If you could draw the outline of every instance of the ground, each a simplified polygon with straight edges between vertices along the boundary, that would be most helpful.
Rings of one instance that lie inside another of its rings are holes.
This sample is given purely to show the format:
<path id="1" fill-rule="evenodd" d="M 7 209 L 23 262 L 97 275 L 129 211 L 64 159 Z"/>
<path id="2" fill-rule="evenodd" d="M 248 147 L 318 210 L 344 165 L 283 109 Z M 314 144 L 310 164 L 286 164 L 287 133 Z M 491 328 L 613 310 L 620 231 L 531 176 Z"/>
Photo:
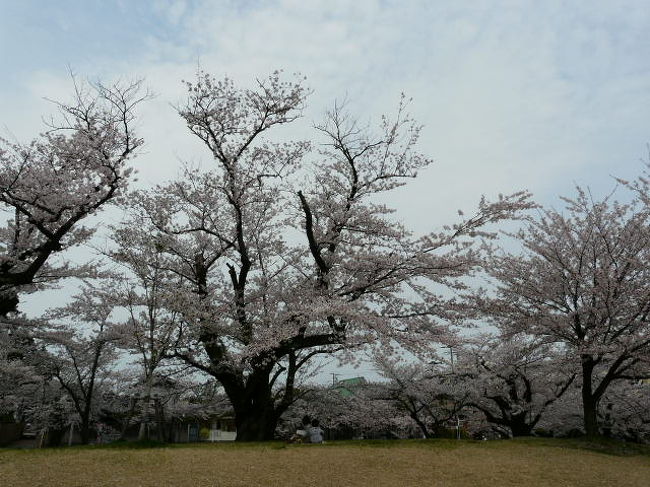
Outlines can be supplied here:
<path id="1" fill-rule="evenodd" d="M 116 447 L 79 447 L 37 450 L 0 450 L 0 485 L 18 487 L 25 486 L 92 487 L 107 486 L 159 487 L 248 486 L 459 486 L 650 486 L 650 448 L 616 443 L 590 443 L 574 440 L 527 439 L 483 442 L 439 440 L 379 442 L 338 442 L 321 445 L 249 444 L 205 444 L 150 448 Z"/>

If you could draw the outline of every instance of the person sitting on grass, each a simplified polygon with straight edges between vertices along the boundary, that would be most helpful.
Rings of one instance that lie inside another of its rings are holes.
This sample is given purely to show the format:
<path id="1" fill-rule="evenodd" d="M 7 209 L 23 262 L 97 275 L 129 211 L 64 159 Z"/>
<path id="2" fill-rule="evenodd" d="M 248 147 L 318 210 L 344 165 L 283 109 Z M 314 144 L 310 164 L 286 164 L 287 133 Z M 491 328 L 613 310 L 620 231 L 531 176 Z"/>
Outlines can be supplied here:
<path id="1" fill-rule="evenodd" d="M 310 424 L 311 420 L 309 416 L 305 415 L 302 420 L 301 424 L 296 431 L 292 436 L 289 441 L 292 443 L 310 443 L 310 431 L 311 427 Z"/>
<path id="2" fill-rule="evenodd" d="M 309 435 L 310 443 L 323 443 L 323 430 L 320 428 L 318 419 L 314 419 L 311 423 L 311 428 L 307 431 L 309 431 Z"/>

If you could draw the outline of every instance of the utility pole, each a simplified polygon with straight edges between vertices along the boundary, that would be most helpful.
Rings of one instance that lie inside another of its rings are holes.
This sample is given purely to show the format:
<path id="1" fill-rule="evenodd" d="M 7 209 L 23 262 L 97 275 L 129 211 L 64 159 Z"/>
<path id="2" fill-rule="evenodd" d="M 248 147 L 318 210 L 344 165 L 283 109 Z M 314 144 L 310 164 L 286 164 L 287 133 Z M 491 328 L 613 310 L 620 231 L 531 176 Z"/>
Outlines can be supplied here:
<path id="1" fill-rule="evenodd" d="M 333 373 L 332 374 L 332 386 L 336 386 L 336 385 L 338 381 L 338 376 L 341 374 Z"/>

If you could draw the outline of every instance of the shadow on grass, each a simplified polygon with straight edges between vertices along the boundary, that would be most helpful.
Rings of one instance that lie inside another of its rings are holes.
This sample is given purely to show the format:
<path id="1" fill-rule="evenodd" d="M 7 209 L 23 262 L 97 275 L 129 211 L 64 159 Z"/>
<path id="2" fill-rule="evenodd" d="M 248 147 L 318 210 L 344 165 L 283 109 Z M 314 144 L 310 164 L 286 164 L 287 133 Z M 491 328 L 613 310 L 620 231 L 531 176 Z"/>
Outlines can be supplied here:
<path id="1" fill-rule="evenodd" d="M 372 448 L 416 448 L 446 450 L 455 450 L 460 448 L 497 449 L 510 450 L 514 452 L 520 447 L 565 448 L 590 451 L 615 456 L 650 456 L 650 445 L 638 444 L 603 438 L 573 438 L 569 439 L 525 437 L 513 439 L 484 441 L 470 440 L 435 439 L 387 440 L 348 440 L 332 441 L 317 445 L 311 444 L 291 444 L 279 441 L 265 442 L 241 442 L 189 443 L 165 443 L 157 441 L 117 441 L 109 444 L 97 445 L 80 445 L 69 447 L 63 447 L 23 450 L 24 451 L 52 451 L 94 449 L 127 450 L 158 449 L 162 448 L 175 449 L 236 449 L 277 450 L 307 448 L 357 448 L 361 449 Z M 4 451 L 14 450 L 10 448 L 3 448 Z"/>
<path id="2" fill-rule="evenodd" d="M 575 438 L 538 438 L 530 437 L 528 438 L 519 438 L 511 440 L 499 440 L 499 442 L 503 441 L 534 446 L 547 447 L 556 447 L 591 451 L 616 456 L 650 456 L 650 445 L 644 444 L 634 443 L 602 437 L 598 438 L 589 438 L 585 437 Z"/>

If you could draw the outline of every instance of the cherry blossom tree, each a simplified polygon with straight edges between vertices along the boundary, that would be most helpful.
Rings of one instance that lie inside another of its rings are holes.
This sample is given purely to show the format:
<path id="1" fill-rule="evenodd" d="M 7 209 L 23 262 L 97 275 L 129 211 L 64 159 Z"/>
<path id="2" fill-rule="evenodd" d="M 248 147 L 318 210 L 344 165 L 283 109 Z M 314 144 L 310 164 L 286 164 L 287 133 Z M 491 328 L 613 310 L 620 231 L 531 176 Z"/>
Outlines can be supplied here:
<path id="1" fill-rule="evenodd" d="M 401 363 L 397 360 L 384 357 L 377 357 L 376 364 L 381 375 L 389 381 L 379 385 L 378 396 L 395 403 L 396 407 L 406 413 L 418 427 L 425 438 L 434 437 L 447 429 L 452 421 L 456 423 L 459 417 L 464 414 L 473 397 L 472 390 L 465 380 L 462 374 L 458 374 L 449 367 L 442 367 L 415 361 L 408 363 Z"/>
<path id="2" fill-rule="evenodd" d="M 457 367 L 464 378 L 465 387 L 473 392 L 467 403 L 481 411 L 489 423 L 503 428 L 514 437 L 531 435 L 546 410 L 574 384 L 577 373 L 571 363 L 567 363 L 560 354 L 551 345 L 540 343 L 520 335 L 510 337 L 484 336 L 467 344 L 460 354 L 461 359 Z"/>
<path id="3" fill-rule="evenodd" d="M 53 262 L 52 256 L 87 240 L 92 235 L 92 229 L 82 225 L 82 221 L 121 194 L 132 174 L 128 162 L 143 143 L 133 129 L 135 108 L 147 96 L 142 94 L 140 82 L 107 86 L 102 84 L 82 85 L 75 83 L 75 97 L 71 103 L 57 103 L 61 116 L 59 122 L 52 120 L 49 130 L 27 145 L 0 139 L 0 216 L 8 218 L 6 225 L 0 228 L 0 317 L 16 310 L 19 300 L 19 293 L 33 290 L 35 285 L 40 285 L 74 273 L 70 264 Z"/>
<path id="4" fill-rule="evenodd" d="M 601 401 L 604 406 L 601 411 L 601 419 L 603 431 L 606 436 L 637 442 L 650 442 L 650 409 L 648 405 L 650 401 L 650 384 L 645 381 L 624 381 L 618 381 L 610 387 Z"/>
<path id="5" fill-rule="evenodd" d="M 156 381 L 161 384 L 164 380 L 170 357 L 183 334 L 181 316 L 179 312 L 173 310 L 168 303 L 174 299 L 174 289 L 168 286 L 174 282 L 175 275 L 165 267 L 168 261 L 161 246 L 147 235 L 127 227 L 115 230 L 112 236 L 112 241 L 115 246 L 108 254 L 112 260 L 122 266 L 123 272 L 112 277 L 113 297 L 115 305 L 126 311 L 128 318 L 115 329 L 120 337 L 119 346 L 134 355 L 139 365 L 142 389 L 140 396 L 144 410 L 140 417 L 147 418 L 151 415 L 152 392 Z M 146 423 L 142 421 L 138 439 L 146 439 Z M 171 370 L 167 373 L 175 374 L 178 370 Z M 157 393 L 158 398 L 163 396 Z"/>
<path id="6" fill-rule="evenodd" d="M 589 436 L 599 435 L 598 413 L 599 403 L 607 391 L 616 381 L 638 377 L 647 362 L 650 352 L 650 233 L 648 208 L 636 201 L 623 205 L 609 198 L 595 203 L 585 191 L 578 189 L 576 199 L 567 199 L 564 211 L 546 210 L 516 235 L 524 250 L 521 254 L 495 253 L 488 263 L 489 273 L 496 281 L 496 298 L 483 300 L 479 305 L 486 313 L 486 319 L 506 332 L 530 334 L 542 341 L 560 344 L 579 367 L 585 432 Z"/>
<path id="7" fill-rule="evenodd" d="M 71 425 L 79 420 L 77 414 L 67 394 L 63 393 L 58 383 L 51 380 L 42 381 L 38 396 L 35 401 L 29 404 L 25 412 L 25 421 L 30 432 L 37 433 L 37 444 L 39 448 L 45 446 L 60 446 L 64 438 L 66 430 L 70 431 Z"/>
<path id="8" fill-rule="evenodd" d="M 282 417 L 279 426 L 282 436 L 290 438 L 300 426 L 305 415 L 312 419 L 317 419 L 325 430 L 329 439 L 342 439 L 376 437 L 401 437 L 412 436 L 413 430 L 417 431 L 412 420 L 398 404 L 390 398 L 386 398 L 383 383 L 362 383 L 352 390 L 347 389 L 344 394 L 340 388 L 333 386 L 312 385 L 306 389 Z"/>
<path id="9" fill-rule="evenodd" d="M 97 400 L 98 390 L 103 382 L 108 376 L 115 356 L 114 345 L 116 338 L 110 318 L 114 305 L 110 294 L 87 285 L 68 305 L 52 310 L 48 313 L 48 320 L 41 331 L 36 332 L 37 339 L 43 342 L 45 350 L 42 360 L 71 401 L 78 415 L 81 440 L 85 445 L 91 438 L 91 423 L 98 407 Z"/>
<path id="10" fill-rule="evenodd" d="M 528 205 L 525 192 L 490 203 L 482 201 L 477 214 L 439 232 L 416 238 L 391 215 L 392 210 L 372 199 L 403 184 L 431 161 L 415 150 L 421 128 L 406 114 L 406 100 L 402 100 L 395 119 L 383 118 L 377 131 L 362 127 L 338 104 L 316 129 L 324 144 L 316 152 L 308 142 L 271 142 L 268 132 L 299 119 L 308 92 L 301 81 L 284 81 L 277 71 L 253 89 L 238 89 L 230 79 L 219 80 L 200 71 L 196 81 L 187 83 L 188 99 L 178 110 L 192 132 L 204 143 L 217 166 L 207 171 L 187 166 L 182 179 L 138 195 L 133 220 L 125 224 L 152 237 L 166 254 L 165 268 L 175 273 L 175 309 L 184 314 L 186 345 L 177 349 L 175 356 L 212 375 L 222 383 L 235 411 L 239 441 L 272 439 L 278 419 L 294 399 L 296 375 L 315 356 L 344 350 L 350 358 L 359 346 L 378 341 L 417 350 L 444 331 L 434 317 L 442 312 L 440 296 L 424 283 L 460 288 L 460 279 L 479 262 L 472 245 L 484 225 L 506 218 Z"/>
<path id="11" fill-rule="evenodd" d="M 11 342 L 6 330 L 0 330 L 0 417 L 7 421 L 23 422 L 26 409 L 35 403 L 38 395 L 40 385 L 44 379 L 37 367 L 32 364 L 27 364 L 15 355 L 15 347 Z"/>
<path id="12" fill-rule="evenodd" d="M 584 417 L 582 409 L 581 392 L 581 386 L 578 377 L 572 386 L 559 398 L 546 408 L 535 429 L 535 434 L 541 436 L 565 437 L 580 436 L 584 434 Z"/>

